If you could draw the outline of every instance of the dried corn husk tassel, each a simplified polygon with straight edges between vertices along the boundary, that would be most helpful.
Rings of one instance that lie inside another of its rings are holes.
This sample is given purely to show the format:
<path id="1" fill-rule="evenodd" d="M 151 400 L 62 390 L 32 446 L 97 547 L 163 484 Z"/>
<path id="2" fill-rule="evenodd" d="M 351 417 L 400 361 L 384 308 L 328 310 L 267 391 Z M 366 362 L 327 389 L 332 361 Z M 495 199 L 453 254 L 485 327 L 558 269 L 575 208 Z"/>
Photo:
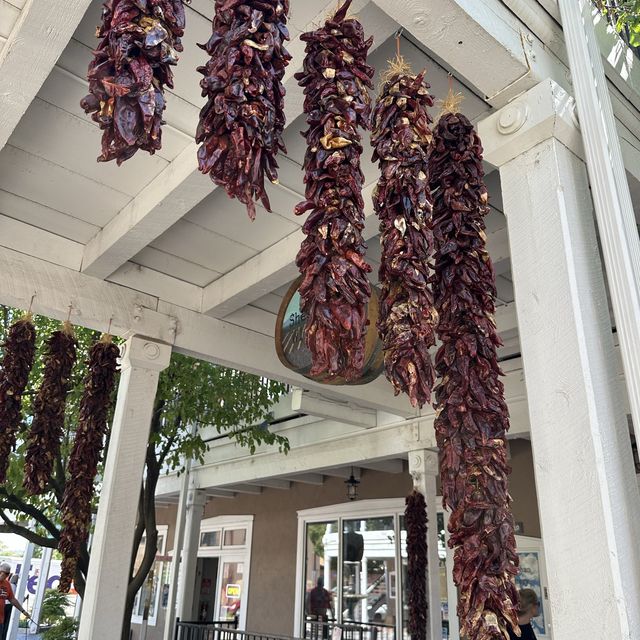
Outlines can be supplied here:
<path id="1" fill-rule="evenodd" d="M 419 492 L 415 490 L 406 497 L 405 520 L 407 535 L 406 547 L 407 551 L 407 585 L 409 616 L 408 626 L 411 640 L 426 640 L 429 616 L 427 587 L 428 581 L 427 508 L 424 496 Z"/>
<path id="2" fill-rule="evenodd" d="M 383 344 L 386 376 L 393 385 L 396 395 L 402 392 L 407 394 L 413 406 L 421 407 L 430 401 L 435 372 L 428 349 L 436 343 L 434 325 L 437 318 L 429 281 L 429 260 L 433 251 L 433 234 L 431 228 L 432 199 L 429 184 L 428 156 L 432 139 L 428 109 L 434 105 L 422 72 L 415 77 L 399 55 L 385 74 L 383 87 L 373 111 L 372 128 L 373 161 L 379 163 L 381 174 L 373 200 L 380 223 L 382 255 L 379 277 L 381 289 L 377 327 Z"/>
<path id="3" fill-rule="evenodd" d="M 367 319 L 366 306 L 371 296 L 371 287 L 366 275 L 372 270 L 363 257 L 367 248 L 362 235 L 364 225 L 364 204 L 361 193 L 364 178 L 360 166 L 362 147 L 359 128 L 369 128 L 370 100 L 367 88 L 372 86 L 373 69 L 366 62 L 372 38 L 365 40 L 363 27 L 357 19 L 345 17 L 352 2 L 348 0 L 320 29 L 300 35 L 306 43 L 304 70 L 295 76 L 305 93 L 304 109 L 309 127 L 306 132 L 307 150 L 304 161 L 305 177 L 305 200 L 295 208 L 296 215 L 311 211 L 303 226 L 305 236 L 296 260 L 303 278 L 300 285 L 301 309 L 306 318 L 305 338 L 312 355 L 311 376 L 340 377 L 350 381 L 360 377 L 364 364 Z"/>
<path id="4" fill-rule="evenodd" d="M 434 292 L 439 319 L 437 334 L 442 343 L 436 357 L 436 368 L 441 380 L 435 390 L 436 419 L 435 426 L 440 455 L 440 468 L 444 506 L 452 511 L 449 523 L 450 545 L 454 550 L 454 580 L 460 591 L 458 613 L 461 623 L 461 635 L 471 640 L 508 639 L 508 626 L 517 627 L 517 593 L 513 582 L 518 565 L 507 480 L 510 470 L 507 463 L 506 434 L 509 424 L 496 348 L 501 344 L 495 325 L 495 274 L 487 251 L 484 218 L 487 211 L 488 194 L 483 181 L 482 146 L 474 127 L 463 114 L 446 111 L 434 129 L 434 148 L 430 162 L 432 191 L 435 195 L 433 223 L 436 246 Z"/>
<path id="5" fill-rule="evenodd" d="M 21 416 L 22 395 L 26 387 L 34 359 L 36 334 L 31 314 L 29 313 L 17 321 L 10 327 L 4 347 L 4 355 L 0 377 L 0 483 L 5 483 L 11 453 L 16 443 L 17 434 L 20 426 Z"/>
<path id="6" fill-rule="evenodd" d="M 43 493 L 47 487 L 53 470 L 54 461 L 59 454 L 65 419 L 65 408 L 72 370 L 76 360 L 76 340 L 71 323 L 65 322 L 60 330 L 54 332 L 47 341 L 47 351 L 42 382 L 34 403 L 33 420 L 28 437 L 28 444 L 25 459 L 24 487 L 31 495 Z"/>
<path id="7" fill-rule="evenodd" d="M 83 396 L 81 400 L 78 426 L 72 451 L 68 464 L 66 484 L 61 508 L 63 525 L 58 548 L 63 555 L 63 559 L 59 591 L 68 592 L 75 575 L 81 546 L 87 540 L 91 521 L 91 507 L 94 494 L 94 482 L 102 452 L 114 387 L 119 349 L 112 341 L 110 335 L 104 337 L 90 348 L 88 367 Z"/>
<path id="8" fill-rule="evenodd" d="M 277 153 L 286 149 L 282 137 L 285 124 L 284 102 L 285 90 L 282 81 L 291 57 L 284 45 L 290 37 L 286 26 L 290 0 L 262 0 L 258 2 L 229 2 L 225 0 L 216 0 L 212 34 L 206 45 L 199 45 L 211 56 L 207 64 L 196 69 L 205 76 L 200 82 L 203 97 L 207 97 L 207 104 L 202 108 L 195 141 L 202 144 L 198 150 L 199 169 L 226 190 L 227 194 L 245 204 L 250 218 L 254 219 L 256 214 L 255 201 L 261 201 L 266 210 L 271 210 L 264 182 L 265 176 L 272 182 L 277 183 Z"/>

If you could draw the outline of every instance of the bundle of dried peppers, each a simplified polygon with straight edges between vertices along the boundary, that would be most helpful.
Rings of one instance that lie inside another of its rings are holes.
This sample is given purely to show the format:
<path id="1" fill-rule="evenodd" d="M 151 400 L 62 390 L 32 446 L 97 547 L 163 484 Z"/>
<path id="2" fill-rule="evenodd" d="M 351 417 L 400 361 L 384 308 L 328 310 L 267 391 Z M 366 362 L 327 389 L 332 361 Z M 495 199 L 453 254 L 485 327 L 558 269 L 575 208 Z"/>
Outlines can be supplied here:
<path id="1" fill-rule="evenodd" d="M 200 45 L 211 57 L 206 65 L 197 69 L 204 77 L 200 82 L 203 97 L 207 97 L 207 104 L 202 108 L 195 141 L 202 144 L 198 150 L 199 168 L 217 184 L 224 187 L 230 197 L 236 198 L 246 206 L 251 219 L 256 218 L 255 201 L 260 200 L 266 209 L 271 210 L 264 183 L 265 174 L 271 182 L 277 182 L 277 154 L 279 150 L 285 151 L 282 135 L 285 126 L 284 103 L 285 90 L 282 82 L 287 64 L 291 58 L 284 45 L 289 36 L 286 24 L 290 0 L 216 0 L 212 35 L 205 45 Z"/>
<path id="2" fill-rule="evenodd" d="M 111 336 L 106 335 L 91 347 L 83 396 L 81 400 L 78 425 L 72 451 L 68 465 L 66 482 L 61 510 L 61 514 L 63 526 L 58 547 L 63 557 L 59 591 L 68 592 L 75 575 L 79 556 L 82 545 L 87 539 L 91 522 L 91 508 L 94 495 L 94 482 L 103 447 L 108 415 L 115 381 L 119 348 L 111 341 Z"/>
<path id="3" fill-rule="evenodd" d="M 36 334 L 31 314 L 27 313 L 10 327 L 7 338 L 4 344 L 4 355 L 0 377 L 0 484 L 5 482 L 10 459 L 10 455 L 16 443 L 17 434 L 20 428 L 21 416 L 22 395 L 26 387 L 34 359 Z"/>
<path id="4" fill-rule="evenodd" d="M 429 613 L 428 606 L 427 584 L 428 572 L 427 525 L 427 509 L 424 495 L 415 489 L 405 500 L 405 523 L 407 534 L 406 544 L 407 558 L 407 586 L 409 617 L 408 625 L 411 640 L 426 640 Z"/>
<path id="5" fill-rule="evenodd" d="M 184 0 L 105 0 L 101 24 L 96 33 L 100 41 L 88 70 L 89 93 L 81 102 L 82 107 L 103 130 L 102 152 L 97 161 L 116 160 L 118 165 L 130 158 L 140 149 L 153 153 L 161 148 L 161 133 L 162 117 L 165 106 L 164 87 L 173 88 L 173 76 L 170 66 L 178 63 L 178 52 L 183 50 L 181 39 L 185 26 Z"/>
<path id="6" fill-rule="evenodd" d="M 24 485 L 29 494 L 43 493 L 47 487 L 53 470 L 54 462 L 59 453 L 65 418 L 65 405 L 73 366 L 76 360 L 76 341 L 72 325 L 66 321 L 59 330 L 54 332 L 47 341 L 47 351 L 42 382 L 33 406 L 33 421 L 28 435 L 25 459 L 25 468 Z"/>
<path id="7" fill-rule="evenodd" d="M 429 259 L 433 251 L 433 236 L 431 228 L 432 200 L 429 185 L 428 160 L 432 135 L 428 110 L 433 104 L 423 72 L 415 77 L 399 54 L 386 74 L 380 95 L 374 107 L 372 127 L 373 161 L 379 163 L 381 174 L 374 197 L 374 206 L 380 221 L 382 255 L 379 277 L 382 291 L 380 295 L 378 329 L 383 344 L 386 375 L 397 393 L 405 392 L 413 405 L 421 407 L 430 401 L 435 372 L 428 349 L 436 343 L 434 325 L 437 320 L 429 280 Z"/>
<path id="8" fill-rule="evenodd" d="M 369 128 L 370 100 L 367 88 L 372 86 L 373 69 L 365 63 L 372 39 L 365 40 L 363 27 L 356 18 L 346 16 L 352 0 L 348 1 L 318 29 L 304 34 L 300 38 L 307 43 L 303 71 L 295 75 L 305 94 L 304 109 L 309 127 L 306 132 L 307 150 L 304 161 L 305 200 L 295 208 L 296 215 L 312 210 L 303 226 L 305 237 L 297 257 L 297 264 L 303 277 L 300 287 L 301 309 L 306 318 L 305 337 L 312 356 L 311 375 L 341 376 L 348 380 L 357 379 L 363 370 L 367 321 L 366 306 L 372 291 L 366 275 L 372 270 L 363 257 L 367 248 L 362 235 L 364 224 L 364 205 L 361 193 L 364 178 L 360 169 L 361 139 L 358 128 Z"/>
<path id="9" fill-rule="evenodd" d="M 495 324 L 495 274 L 486 247 L 484 216 L 488 210 L 488 194 L 483 181 L 482 146 L 474 127 L 465 116 L 457 112 L 454 100 L 434 128 L 434 146 L 430 162 L 430 175 L 434 201 L 433 224 L 436 247 L 434 284 L 435 302 L 439 317 L 437 332 L 442 344 L 436 355 L 436 368 L 441 380 L 435 390 L 437 415 L 435 426 L 440 458 L 443 505 L 452 511 L 449 523 L 450 546 L 454 548 L 454 579 L 460 590 L 458 613 L 462 625 L 461 635 L 473 640 L 508 639 L 507 626 L 517 627 L 517 595 L 513 580 L 518 566 L 507 481 L 510 470 L 507 462 L 506 439 L 508 413 L 497 355 L 497 347 L 501 344 Z"/>

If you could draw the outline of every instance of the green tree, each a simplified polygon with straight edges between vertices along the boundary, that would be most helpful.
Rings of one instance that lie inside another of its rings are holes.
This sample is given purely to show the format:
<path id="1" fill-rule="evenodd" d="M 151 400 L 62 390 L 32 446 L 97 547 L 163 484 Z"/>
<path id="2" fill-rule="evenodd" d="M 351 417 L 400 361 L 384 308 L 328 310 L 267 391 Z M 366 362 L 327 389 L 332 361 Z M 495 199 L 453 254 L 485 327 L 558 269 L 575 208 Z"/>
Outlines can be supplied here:
<path id="1" fill-rule="evenodd" d="M 600 9 L 607 17 L 617 30 L 628 42 L 634 48 L 640 47 L 640 0 L 596 0 L 596 3 Z"/>
<path id="2" fill-rule="evenodd" d="M 218 366 L 174 353 L 169 367 L 161 373 L 152 418 L 143 480 L 139 490 L 140 495 L 122 637 L 128 639 L 131 615 L 135 598 L 154 564 L 157 549 L 158 535 L 156 526 L 155 493 L 158 480 L 164 470 L 180 471 L 186 459 L 202 460 L 209 446 L 191 425 L 213 427 L 253 453 L 258 445 L 265 444 L 277 446 L 281 452 L 288 452 L 288 440 L 265 429 L 272 405 L 286 390 L 285 385 L 253 375 Z M 59 322 L 38 316 L 33 319 L 37 332 L 36 356 L 28 387 L 23 397 L 23 422 L 17 447 L 11 461 L 6 485 L 0 487 L 0 533 L 15 533 L 39 546 L 56 548 L 60 533 L 59 511 L 66 483 L 71 481 L 66 474 L 66 464 L 75 433 L 89 347 L 99 337 L 96 332 L 78 327 L 76 333 L 78 344 L 78 357 L 67 402 L 64 439 L 46 493 L 40 496 L 28 496 L 23 487 L 25 437 L 32 419 L 32 406 L 43 374 L 45 341 L 59 326 Z M 89 549 L 84 545 L 74 583 L 81 596 L 84 592 L 85 581 L 89 560 Z M 0 341 L 4 342 L 8 328 L 21 312 L 0 306 Z M 134 566 L 135 552 L 143 545 L 139 566 Z M 108 447 L 108 434 L 104 454 Z"/>

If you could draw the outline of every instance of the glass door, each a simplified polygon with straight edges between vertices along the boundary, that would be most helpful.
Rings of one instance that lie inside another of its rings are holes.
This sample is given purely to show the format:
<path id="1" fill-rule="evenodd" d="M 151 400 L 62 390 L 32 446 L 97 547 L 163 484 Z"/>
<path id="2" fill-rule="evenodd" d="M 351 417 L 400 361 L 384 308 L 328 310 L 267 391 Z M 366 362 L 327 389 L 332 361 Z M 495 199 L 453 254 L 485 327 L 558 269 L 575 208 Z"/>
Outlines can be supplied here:
<path id="1" fill-rule="evenodd" d="M 225 621 L 239 620 L 244 597 L 244 577 L 245 561 L 244 557 L 227 557 L 221 560 L 221 569 L 219 572 L 219 577 L 217 593 L 216 620 Z"/>

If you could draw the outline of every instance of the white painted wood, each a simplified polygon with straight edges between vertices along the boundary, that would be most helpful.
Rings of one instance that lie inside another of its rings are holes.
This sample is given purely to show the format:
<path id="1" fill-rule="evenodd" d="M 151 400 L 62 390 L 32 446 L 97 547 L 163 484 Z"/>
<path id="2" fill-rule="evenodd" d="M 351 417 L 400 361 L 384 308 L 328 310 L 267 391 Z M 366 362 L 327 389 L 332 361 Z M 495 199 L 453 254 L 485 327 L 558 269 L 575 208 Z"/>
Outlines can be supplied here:
<path id="1" fill-rule="evenodd" d="M 209 489 L 205 491 L 207 497 L 223 499 L 229 499 L 233 500 L 237 495 L 231 491 L 227 492 L 221 489 Z"/>
<path id="2" fill-rule="evenodd" d="M 113 335 L 126 336 L 136 333 L 169 343 L 174 341 L 175 323 L 166 315 L 157 312 L 157 298 L 113 284 L 102 282 L 79 273 L 5 248 L 0 248 L 0 270 L 4 275 L 0 295 L 0 303 L 27 310 L 34 293 L 32 308 L 34 312 L 59 320 L 67 319 L 69 304 L 73 305 L 71 319 L 73 323 L 104 332 L 110 327 Z"/>
<path id="3" fill-rule="evenodd" d="M 298 473 L 288 478 L 292 481 L 304 484 L 309 484 L 317 486 L 320 486 L 324 484 L 324 477 L 322 474 L 308 473 Z"/>
<path id="4" fill-rule="evenodd" d="M 31 614 L 32 621 L 29 625 L 29 630 L 30 634 L 35 634 L 38 630 L 38 626 L 40 622 L 43 599 L 47 588 L 47 583 L 49 575 L 53 550 L 51 547 L 42 547 L 42 557 L 37 582 L 35 598 Z"/>
<path id="5" fill-rule="evenodd" d="M 424 496 L 427 508 L 427 543 L 428 565 L 427 586 L 429 610 L 427 636 L 427 640 L 442 640 L 442 626 L 440 614 L 441 606 L 439 556 L 438 553 L 437 500 L 436 479 L 439 474 L 438 454 L 434 452 L 425 450 L 416 450 L 409 453 L 409 472 L 412 476 L 414 488 Z"/>
<path id="6" fill-rule="evenodd" d="M 20 13 L 20 9 L 6 0 L 0 0 L 0 34 L 3 38 L 8 39 L 14 26 L 18 20 Z"/>
<path id="7" fill-rule="evenodd" d="M 160 372 L 169 365 L 171 353 L 169 346 L 135 336 L 129 339 L 123 346 L 121 373 L 96 522 L 78 636 L 79 640 L 113 640 L 113 635 L 124 615 L 126 595 L 139 497 L 138 487 L 142 479 L 154 401 Z"/>
<path id="8" fill-rule="evenodd" d="M 552 80 L 544 80 L 508 105 L 479 122 L 477 126 L 483 145 L 485 161 L 497 167 L 517 157 L 523 152 L 550 138 L 554 137 L 580 157 L 584 154 L 575 109 L 575 100 L 561 87 Z"/>
<path id="9" fill-rule="evenodd" d="M 291 408 L 293 412 L 331 419 L 364 428 L 369 428 L 377 426 L 377 416 L 375 411 L 368 410 L 345 403 L 339 403 L 331 401 L 310 392 L 306 392 L 300 388 L 295 388 L 291 395 Z"/>
<path id="10" fill-rule="evenodd" d="M 395 474 L 404 473 L 404 467 L 403 460 L 395 458 L 396 459 L 389 459 L 374 461 L 366 461 L 359 463 L 359 466 L 364 469 L 368 469 L 388 473 Z"/>
<path id="11" fill-rule="evenodd" d="M 32 201 L 0 189 L 0 212 L 7 216 L 33 226 L 80 243 L 85 244 L 95 233 L 99 227 L 73 217 Z"/>
<path id="12" fill-rule="evenodd" d="M 115 213 L 129 202 L 130 196 L 84 177 L 67 169 L 7 144 L 0 153 L 0 188 L 6 191 L 98 226 L 105 224 Z"/>
<path id="13" fill-rule="evenodd" d="M 274 339 L 277 320 L 277 315 L 259 308 L 249 305 L 225 317 L 225 322 L 235 325 L 247 328 L 267 336 Z"/>
<path id="14" fill-rule="evenodd" d="M 628 432 L 616 376 L 614 353 L 604 283 L 599 258 L 586 173 L 580 160 L 558 141 L 549 139 L 501 167 L 504 208 L 508 219 L 520 334 L 529 398 L 531 436 L 543 539 L 547 555 L 555 637 L 571 640 L 586 637 L 614 637 L 627 640 L 640 636 L 640 612 L 635 604 L 640 600 L 640 556 L 636 540 L 640 535 L 640 500 L 634 476 Z"/>
<path id="15" fill-rule="evenodd" d="M 20 603 L 24 602 L 29 577 L 31 562 L 35 548 L 34 544 L 30 542 L 26 545 L 22 560 L 22 569 L 19 575 L 18 582 L 15 589 L 14 596 Z M 5 621 L 8 625 L 8 631 L 6 636 L 7 640 L 17 640 L 19 624 L 21 613 L 17 608 L 12 607 L 10 620 Z M 34 524 L 32 520 L 30 524 Z"/>
<path id="16" fill-rule="evenodd" d="M 200 287 L 157 271 L 129 262 L 128 262 L 108 277 L 108 281 L 164 299 L 182 307 L 199 312 L 201 303 L 202 291 Z"/>
<path id="17" fill-rule="evenodd" d="M 559 0 L 582 129 L 587 162 L 603 254 L 617 329 L 620 336 L 621 349 L 636 438 L 640 443 L 640 241 L 613 113 L 600 54 L 593 29 L 592 16 L 593 8 L 590 2 Z M 637 633 L 640 634 L 640 616 L 639 612 Z"/>
<path id="18" fill-rule="evenodd" d="M 256 483 L 260 486 L 267 488 L 282 490 L 290 490 L 292 483 L 290 480 L 274 479 L 270 479 L 268 480 L 261 480 Z"/>
<path id="19" fill-rule="evenodd" d="M 40 229 L 0 214 L 0 244 L 10 249 L 14 249 L 23 253 L 39 257 L 48 262 L 75 270 L 79 270 L 82 258 L 83 245 L 68 239 Z"/>
<path id="20" fill-rule="evenodd" d="M 243 483 L 241 484 L 237 484 L 221 486 L 220 489 L 229 491 L 233 493 L 236 493 L 252 495 L 260 495 L 262 492 L 262 486 L 257 485 L 249 483 Z"/>
<path id="21" fill-rule="evenodd" d="M 3 88 L 0 98 L 0 149 L 2 149 L 53 67 L 57 59 L 68 42 L 90 3 L 90 0 L 27 0 L 0 54 L 0 84 Z"/>

